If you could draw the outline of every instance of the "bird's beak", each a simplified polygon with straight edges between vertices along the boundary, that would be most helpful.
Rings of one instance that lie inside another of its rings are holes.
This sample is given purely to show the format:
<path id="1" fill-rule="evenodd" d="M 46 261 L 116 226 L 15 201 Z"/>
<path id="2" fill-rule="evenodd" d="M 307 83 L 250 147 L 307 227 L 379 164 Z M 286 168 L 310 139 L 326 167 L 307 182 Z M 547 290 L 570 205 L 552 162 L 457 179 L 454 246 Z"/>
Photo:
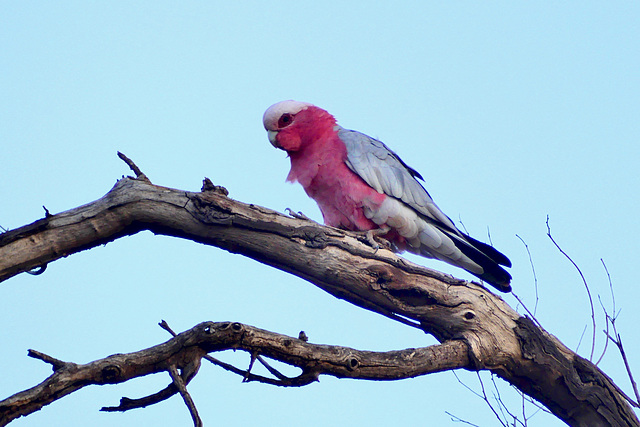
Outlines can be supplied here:
<path id="1" fill-rule="evenodd" d="M 267 130 L 268 136 L 268 138 L 271 144 L 276 148 L 280 149 L 283 147 L 280 147 L 276 140 L 277 134 L 278 136 L 278 131 Z"/>

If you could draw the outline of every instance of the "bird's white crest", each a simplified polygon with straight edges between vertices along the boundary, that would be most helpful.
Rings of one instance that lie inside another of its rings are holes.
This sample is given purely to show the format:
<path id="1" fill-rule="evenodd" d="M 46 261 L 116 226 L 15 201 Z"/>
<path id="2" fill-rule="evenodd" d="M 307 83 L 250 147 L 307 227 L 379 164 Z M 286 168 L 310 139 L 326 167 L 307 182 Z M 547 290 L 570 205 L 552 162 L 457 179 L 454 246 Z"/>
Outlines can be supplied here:
<path id="1" fill-rule="evenodd" d="M 313 104 L 291 100 L 285 100 L 272 105 L 266 110 L 263 116 L 263 123 L 266 130 L 276 130 L 278 120 L 284 113 L 295 114 L 313 105 Z"/>

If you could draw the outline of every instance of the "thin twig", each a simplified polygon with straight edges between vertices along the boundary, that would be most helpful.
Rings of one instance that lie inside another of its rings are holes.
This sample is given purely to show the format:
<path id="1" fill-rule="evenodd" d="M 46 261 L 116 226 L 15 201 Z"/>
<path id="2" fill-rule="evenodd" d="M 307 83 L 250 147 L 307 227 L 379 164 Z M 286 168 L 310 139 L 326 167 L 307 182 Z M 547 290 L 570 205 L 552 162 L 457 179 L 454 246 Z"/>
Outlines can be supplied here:
<path id="1" fill-rule="evenodd" d="M 132 409 L 143 408 L 164 401 L 181 391 L 174 381 L 166 387 L 158 392 L 141 398 L 132 399 L 125 397 L 121 398 L 119 406 L 102 407 L 100 410 L 106 412 L 124 412 Z M 161 327 L 172 335 L 172 337 L 176 337 L 177 335 L 170 327 L 165 320 L 161 320 L 158 325 Z M 195 375 L 196 370 L 191 372 L 192 376 L 186 375 L 187 384 Z M 185 371 L 183 367 L 183 376 Z"/>
<path id="2" fill-rule="evenodd" d="M 615 322 L 619 313 L 616 313 L 615 298 L 611 277 L 607 267 L 603 259 L 601 257 L 601 262 L 607 275 L 612 301 L 613 315 L 608 314 L 599 296 L 601 306 L 605 314 L 606 324 L 606 329 L 604 332 L 607 338 L 603 352 L 598 362 L 603 358 L 607 348 L 608 341 L 611 340 L 618 348 L 622 358 L 635 395 L 635 401 L 628 396 L 621 390 L 619 390 L 628 402 L 633 406 L 640 407 L 640 395 L 627 358 L 620 335 L 618 334 Z M 614 340 L 609 333 L 609 323 L 612 325 L 613 332 L 616 337 Z"/>
<path id="3" fill-rule="evenodd" d="M 533 313 L 529 310 L 521 299 L 512 291 L 512 294 L 516 299 L 522 306 L 529 315 L 534 322 L 541 328 L 542 328 L 542 326 Z"/>
<path id="4" fill-rule="evenodd" d="M 71 363 L 63 361 L 53 357 L 41 352 L 29 348 L 28 352 L 28 356 L 34 358 L 41 360 L 46 363 L 51 364 L 54 372 L 55 372 L 62 368 L 66 366 L 72 365 Z"/>
<path id="5" fill-rule="evenodd" d="M 575 352 L 578 353 L 580 346 L 585 334 L 588 327 L 588 325 L 585 325 L 579 339 L 579 341 L 576 347 Z"/>
<path id="6" fill-rule="evenodd" d="M 517 392 L 521 394 L 526 401 L 537 408 L 536 412 L 529 417 L 528 418 L 530 419 L 538 412 L 542 411 L 550 415 L 554 414 L 548 409 L 537 402 L 536 400 L 525 394 L 512 384 L 509 384 L 511 388 L 512 388 Z"/>
<path id="7" fill-rule="evenodd" d="M 618 348 L 622 358 L 628 375 L 636 398 L 636 401 L 630 400 L 634 407 L 640 407 L 640 396 L 638 390 L 637 385 L 631 371 L 627 356 L 623 345 L 621 337 L 617 330 L 615 323 L 615 318 L 611 318 L 611 322 L 614 334 L 616 338 L 615 339 L 608 335 L 606 336 L 611 339 Z M 629 400 L 628 396 L 626 400 Z"/>
<path id="8" fill-rule="evenodd" d="M 640 407 L 640 395 L 628 361 L 620 335 L 617 331 L 616 322 L 619 313 L 616 314 L 615 295 L 610 274 L 604 261 L 601 257 L 601 262 L 607 275 L 610 290 L 611 294 L 613 314 L 609 315 L 602 302 L 600 296 L 598 296 L 601 306 L 605 314 L 606 328 L 604 332 L 607 338 L 603 352 L 596 366 L 602 359 L 606 351 L 608 342 L 610 340 L 617 346 L 621 355 L 635 395 L 635 401 L 624 393 L 622 390 L 618 390 L 632 406 Z M 609 323 L 610 323 L 616 338 L 614 339 L 609 333 Z"/>
<path id="9" fill-rule="evenodd" d="M 466 227 L 462 220 L 460 214 L 459 217 L 459 222 L 461 226 L 464 231 L 465 234 L 469 234 L 467 229 L 466 228 Z"/>
<path id="10" fill-rule="evenodd" d="M 140 180 L 150 183 L 152 182 L 149 179 L 138 167 L 132 160 L 122 153 L 118 151 L 117 153 L 118 157 L 124 161 L 135 174 L 137 179 Z"/>
<path id="11" fill-rule="evenodd" d="M 171 328 L 166 321 L 162 319 L 159 323 L 158 325 L 162 328 L 168 332 L 174 337 L 178 336 L 177 335 Z"/>
<path id="12" fill-rule="evenodd" d="M 242 377 L 244 382 L 258 382 L 281 387 L 301 387 L 312 383 L 318 381 L 319 373 L 308 370 L 303 370 L 303 373 L 296 377 L 289 378 L 284 376 L 279 379 L 270 378 L 255 374 L 221 361 L 206 354 L 204 358 L 214 364 L 228 371 L 236 374 Z"/>
<path id="13" fill-rule="evenodd" d="M 283 385 L 280 380 L 278 380 L 251 373 L 215 358 L 209 355 L 205 355 L 204 358 L 214 364 L 228 371 L 236 374 L 243 377 L 243 382 L 250 382 L 255 381 L 272 385 L 276 385 L 279 386 Z"/>
<path id="14" fill-rule="evenodd" d="M 601 257 L 601 262 L 604 268 L 607 275 L 612 301 L 613 314 L 612 318 L 614 319 L 617 318 L 616 307 L 615 294 L 613 288 L 611 277 L 607 267 L 603 259 Z"/>
<path id="15" fill-rule="evenodd" d="M 256 356 L 257 360 L 273 375 L 278 379 L 281 380 L 289 379 L 287 377 L 271 366 L 262 356 L 258 355 Z"/>
<path id="16" fill-rule="evenodd" d="M 178 389 L 172 383 L 163 389 L 153 394 L 139 398 L 134 399 L 126 397 L 122 397 L 118 406 L 106 406 L 101 408 L 100 411 L 107 412 L 125 412 L 133 409 L 144 408 L 148 406 L 156 404 L 168 399 L 178 393 Z"/>
<path id="17" fill-rule="evenodd" d="M 516 236 L 524 245 L 529 258 L 531 268 L 533 275 L 534 281 L 535 299 L 535 303 L 533 313 L 534 317 L 537 311 L 538 301 L 539 301 L 538 288 L 538 281 L 534 265 L 532 258 L 531 253 L 527 244 L 522 237 L 521 238 L 517 233 Z"/>
<path id="18" fill-rule="evenodd" d="M 256 360 L 258 356 L 257 352 L 253 351 L 255 352 L 251 352 L 249 366 L 245 372 L 246 372 L 244 379 L 243 377 L 243 382 L 248 382 L 248 377 L 251 373 L 251 371 Z"/>
<path id="19" fill-rule="evenodd" d="M 598 299 L 605 316 L 605 323 L 606 329 L 602 332 L 604 332 L 605 336 L 609 336 L 609 320 L 610 318 L 608 313 L 605 308 L 601 298 L 598 294 Z M 601 356 L 595 364 L 597 366 L 601 361 L 606 353 L 608 346 L 609 340 L 607 339 L 606 338 L 605 343 Z"/>
<path id="20" fill-rule="evenodd" d="M 268 378 L 261 375 L 251 373 L 250 370 L 253 362 L 248 370 L 241 369 L 222 361 L 210 355 L 207 354 L 202 357 L 215 365 L 243 377 L 243 382 L 251 382 L 255 381 L 272 385 L 287 387 L 299 387 L 317 381 L 318 375 L 307 371 L 296 377 L 291 378 L 285 376 L 275 369 L 270 366 L 260 355 L 256 357 L 277 379 Z M 165 320 L 162 320 L 158 325 L 168 332 L 174 337 L 177 335 L 168 324 Z"/>
<path id="21" fill-rule="evenodd" d="M 185 383 L 174 365 L 169 365 L 169 372 L 173 381 L 173 384 L 176 386 L 189 410 L 195 427 L 202 427 L 202 421 L 198 413 L 196 406 L 187 389 Z"/>
<path id="22" fill-rule="evenodd" d="M 551 234 L 549 222 L 549 217 L 547 214 L 546 226 L 547 224 L 547 235 L 559 251 L 571 262 L 578 272 L 582 280 L 588 296 L 591 311 L 592 325 L 592 344 L 590 356 L 589 360 L 592 361 L 596 343 L 596 321 L 593 301 L 589 287 L 585 278 L 581 270 L 578 266 L 573 260 L 559 245 L 554 239 Z"/>
<path id="23" fill-rule="evenodd" d="M 634 406 L 640 408 L 640 397 L 638 393 L 637 385 L 635 381 L 631 372 L 627 357 L 623 345 L 620 335 L 616 331 L 615 324 L 613 327 L 616 340 L 608 334 L 608 338 L 611 339 L 618 348 L 621 354 L 622 358 L 633 388 L 636 399 L 635 401 L 625 394 L 623 394 L 628 401 Z"/>
<path id="24" fill-rule="evenodd" d="M 455 371 L 452 371 L 453 374 L 458 382 L 469 391 L 478 397 L 482 399 L 484 397 L 469 386 L 462 381 L 458 376 Z"/>
<path id="25" fill-rule="evenodd" d="M 512 413 L 511 412 L 505 404 L 501 397 L 501 395 L 499 389 L 495 380 L 495 377 L 492 373 L 491 378 L 491 380 L 493 384 L 495 392 L 497 396 L 497 401 L 501 407 L 505 408 L 504 409 L 507 413 L 514 421 L 514 425 L 517 423 L 521 424 L 524 427 L 526 427 L 525 423 L 519 420 L 517 416 Z M 523 412 L 524 414 L 524 409 Z M 526 421 L 526 416 L 525 419 Z"/>
<path id="26" fill-rule="evenodd" d="M 492 411 L 502 426 L 507 427 L 507 424 L 502 420 L 500 416 L 495 409 L 491 404 L 486 394 L 486 393 L 482 379 L 480 375 L 480 372 L 476 372 L 476 374 L 481 386 L 482 394 L 483 399 Z"/>
<path id="27" fill-rule="evenodd" d="M 454 422 L 458 422 L 466 424 L 472 426 L 477 427 L 481 427 L 478 425 L 474 424 L 459 417 L 447 411 L 444 412 L 451 417 L 451 421 Z"/>
<path id="28" fill-rule="evenodd" d="M 522 401 L 521 407 L 523 419 L 524 426 L 526 427 L 528 424 L 528 418 L 526 414 L 526 403 L 525 394 L 521 392 L 520 393 L 521 397 L 522 397 L 521 401 Z"/>
<path id="29" fill-rule="evenodd" d="M 505 415 L 505 411 L 506 409 L 500 399 L 500 395 L 497 391 L 497 388 L 493 393 L 493 399 L 497 402 L 498 406 L 497 405 L 497 410 L 499 410 L 501 415 L 501 418 L 504 418 L 505 422 L 505 424 L 509 425 L 509 415 L 507 410 L 507 415 Z M 495 388 L 495 382 L 494 385 L 494 390 Z M 515 423 L 514 422 L 514 427 L 515 427 Z M 491 378 L 493 379 L 492 375 Z"/>

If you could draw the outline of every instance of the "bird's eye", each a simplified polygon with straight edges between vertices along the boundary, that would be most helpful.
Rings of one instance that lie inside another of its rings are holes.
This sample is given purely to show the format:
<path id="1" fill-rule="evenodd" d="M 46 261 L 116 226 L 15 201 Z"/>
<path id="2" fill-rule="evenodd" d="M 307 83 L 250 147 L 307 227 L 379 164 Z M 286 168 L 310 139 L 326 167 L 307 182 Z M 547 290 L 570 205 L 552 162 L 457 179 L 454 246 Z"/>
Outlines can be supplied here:
<path id="1" fill-rule="evenodd" d="M 288 113 L 284 113 L 279 119 L 278 122 L 278 126 L 279 128 L 283 128 L 291 124 L 293 120 L 293 115 Z"/>

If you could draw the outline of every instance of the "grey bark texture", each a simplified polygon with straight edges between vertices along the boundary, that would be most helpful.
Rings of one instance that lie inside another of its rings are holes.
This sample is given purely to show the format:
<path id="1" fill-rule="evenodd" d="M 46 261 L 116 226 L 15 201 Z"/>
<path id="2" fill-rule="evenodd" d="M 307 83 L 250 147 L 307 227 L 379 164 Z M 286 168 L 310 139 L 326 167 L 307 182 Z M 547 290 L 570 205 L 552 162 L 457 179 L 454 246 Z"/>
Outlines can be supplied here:
<path id="1" fill-rule="evenodd" d="M 192 240 L 243 255 L 305 279 L 334 296 L 432 334 L 447 348 L 464 349 L 464 358 L 457 358 L 447 369 L 489 370 L 543 404 L 560 419 L 572 426 L 640 426 L 639 422 L 618 386 L 592 363 L 576 354 L 530 319 L 517 313 L 498 296 L 478 284 L 461 280 L 409 262 L 385 249 L 374 250 L 356 235 L 308 221 L 289 217 L 259 206 L 238 202 L 228 197 L 225 190 L 206 182 L 202 192 L 191 192 L 155 186 L 143 177 L 121 179 L 102 199 L 56 215 L 50 215 L 29 225 L 0 235 L 0 281 L 67 256 L 143 230 Z M 209 346 L 202 344 L 196 354 L 205 354 Z M 0 402 L 0 416 L 6 408 L 7 400 Z"/>

